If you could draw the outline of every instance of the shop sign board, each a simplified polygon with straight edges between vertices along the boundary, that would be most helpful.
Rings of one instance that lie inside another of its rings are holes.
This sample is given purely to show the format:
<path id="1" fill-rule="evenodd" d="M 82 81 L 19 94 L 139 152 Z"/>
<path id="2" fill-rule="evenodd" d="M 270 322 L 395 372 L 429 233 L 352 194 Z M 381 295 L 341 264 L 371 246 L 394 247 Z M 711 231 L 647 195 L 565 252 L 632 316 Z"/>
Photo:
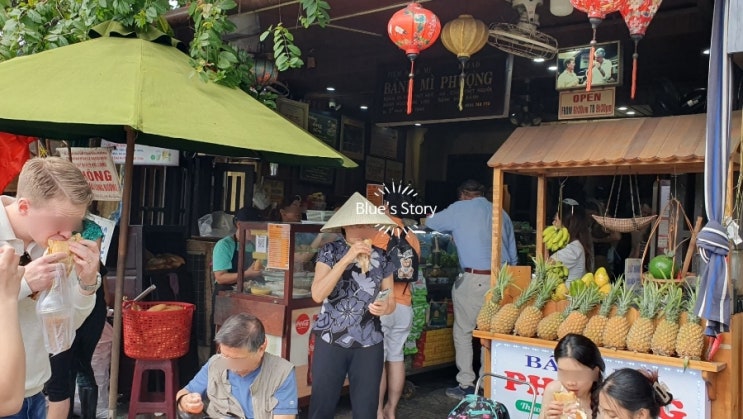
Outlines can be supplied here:
<path id="1" fill-rule="evenodd" d="M 62 158 L 69 159 L 68 149 L 72 153 L 72 161 L 82 172 L 91 187 L 93 194 L 93 199 L 99 201 L 120 201 L 121 197 L 120 180 L 111 156 L 111 151 L 105 148 L 94 148 L 74 147 L 69 149 L 60 146 L 57 150 Z"/>
<path id="2" fill-rule="evenodd" d="M 593 88 L 589 93 L 583 90 L 564 91 L 560 92 L 559 99 L 558 120 L 599 118 L 614 116 L 615 108 L 615 87 L 600 89 Z"/>
<path id="3" fill-rule="evenodd" d="M 660 419 L 685 419 L 710 418 L 710 407 L 705 382 L 700 371 L 644 362 L 613 358 L 604 354 L 603 358 L 606 365 L 605 378 L 616 369 L 627 368 L 657 370 L 661 382 L 665 383 L 674 397 L 672 403 L 661 411 Z M 535 418 L 539 410 L 545 387 L 552 381 L 557 379 L 557 366 L 551 349 L 492 340 L 491 355 L 491 368 L 494 373 L 530 382 L 537 390 L 537 406 L 535 412 Z M 527 418 L 530 410 L 533 394 L 528 386 L 522 385 L 496 378 L 491 378 L 491 393 L 488 397 L 505 405 L 509 412 L 511 418 Z"/>
<path id="4" fill-rule="evenodd" d="M 409 71 L 404 59 L 391 64 L 380 67 L 378 71 L 375 104 L 377 102 L 375 119 L 379 126 L 409 125 L 415 122 L 448 122 L 468 120 L 502 118 L 507 117 L 513 62 L 513 56 L 497 52 L 492 55 L 484 56 L 476 55 L 467 62 L 464 74 L 465 79 L 462 110 L 458 109 L 460 89 L 460 76 L 462 70 L 458 61 L 452 58 L 440 59 L 430 59 L 424 54 L 415 60 L 415 71 L 412 113 L 408 115 L 407 110 Z"/>
<path id="5" fill-rule="evenodd" d="M 136 144 L 134 154 L 134 165 L 165 166 L 179 166 L 179 152 L 175 150 Z M 125 164 L 126 144 L 123 144 L 102 140 L 101 147 L 113 148 L 112 155 L 115 164 Z"/>

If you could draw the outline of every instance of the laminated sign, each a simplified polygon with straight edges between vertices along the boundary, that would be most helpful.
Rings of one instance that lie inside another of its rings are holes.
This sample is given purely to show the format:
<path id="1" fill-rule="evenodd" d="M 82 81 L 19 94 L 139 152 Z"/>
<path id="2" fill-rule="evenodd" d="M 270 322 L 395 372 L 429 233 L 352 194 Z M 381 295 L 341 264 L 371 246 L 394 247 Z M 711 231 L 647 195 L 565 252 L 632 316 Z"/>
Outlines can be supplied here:
<path id="1" fill-rule="evenodd" d="M 122 197 L 119 178 L 109 149 L 101 148 L 78 148 L 74 147 L 70 149 L 72 153 L 72 161 L 81 171 L 90 185 L 93 193 L 93 199 L 100 201 L 120 201 Z M 57 148 L 61 158 L 68 159 L 68 148 Z"/>

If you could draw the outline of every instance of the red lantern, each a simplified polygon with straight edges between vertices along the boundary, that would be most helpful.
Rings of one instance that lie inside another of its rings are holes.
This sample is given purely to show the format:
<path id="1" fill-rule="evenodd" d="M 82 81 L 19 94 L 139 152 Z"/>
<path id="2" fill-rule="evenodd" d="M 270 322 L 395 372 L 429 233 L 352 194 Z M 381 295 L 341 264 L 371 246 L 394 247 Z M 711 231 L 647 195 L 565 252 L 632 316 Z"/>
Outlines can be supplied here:
<path id="1" fill-rule="evenodd" d="M 412 104 L 414 81 L 414 62 L 420 52 L 434 44 L 438 38 L 441 30 L 441 25 L 437 16 L 417 3 L 413 2 L 403 9 L 395 13 L 388 22 L 388 34 L 393 43 L 404 50 L 411 63 L 408 87 L 407 114 L 412 114 Z"/>
<path id="2" fill-rule="evenodd" d="M 594 59 L 596 40 L 596 30 L 598 26 L 608 14 L 617 11 L 625 2 L 630 0 L 570 0 L 571 4 L 577 9 L 587 14 L 592 27 L 593 37 L 590 43 L 591 47 L 590 50 L 588 70 L 586 76 L 586 91 L 590 91 L 592 82 L 592 70 L 594 63 Z"/>
<path id="3" fill-rule="evenodd" d="M 646 30 L 663 0 L 628 0 L 621 5 L 620 11 L 629 30 L 631 39 L 634 41 L 635 47 L 633 55 L 632 83 L 631 90 L 631 98 L 634 99 L 636 91 L 637 65 L 637 61 L 639 56 L 637 52 L 638 42 L 644 37 Z"/>

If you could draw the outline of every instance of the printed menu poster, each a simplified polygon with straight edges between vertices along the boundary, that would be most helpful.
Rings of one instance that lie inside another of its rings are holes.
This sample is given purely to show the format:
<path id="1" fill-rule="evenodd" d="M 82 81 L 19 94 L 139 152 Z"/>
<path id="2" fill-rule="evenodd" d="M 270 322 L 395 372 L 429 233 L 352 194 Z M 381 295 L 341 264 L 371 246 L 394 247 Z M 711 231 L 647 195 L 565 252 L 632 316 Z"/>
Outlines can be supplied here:
<path id="1" fill-rule="evenodd" d="M 267 268 L 272 269 L 285 270 L 289 270 L 290 246 L 290 237 L 291 227 L 287 224 L 272 224 L 268 224 L 268 253 Z"/>

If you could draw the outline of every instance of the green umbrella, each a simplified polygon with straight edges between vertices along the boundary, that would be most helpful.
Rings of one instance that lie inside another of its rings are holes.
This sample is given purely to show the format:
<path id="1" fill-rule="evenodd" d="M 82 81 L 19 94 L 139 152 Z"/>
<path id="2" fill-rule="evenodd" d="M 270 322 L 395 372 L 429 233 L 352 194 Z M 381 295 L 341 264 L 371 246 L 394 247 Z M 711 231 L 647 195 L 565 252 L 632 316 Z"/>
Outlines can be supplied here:
<path id="1" fill-rule="evenodd" d="M 260 156 L 271 162 L 336 167 L 356 167 L 355 163 L 266 107 L 244 92 L 200 80 L 190 65 L 188 56 L 175 47 L 180 43 L 153 29 L 135 33 L 109 21 L 91 30 L 91 40 L 0 63 L 0 131 L 26 135 L 69 140 L 96 137 L 127 143 L 115 296 L 114 331 L 111 366 L 112 375 L 109 396 L 109 418 L 116 418 L 118 370 L 121 339 L 121 305 L 129 223 L 134 143 L 205 153 L 238 156 Z"/>
<path id="2" fill-rule="evenodd" d="M 148 33 L 145 40 L 115 24 L 105 24 L 95 29 L 106 36 L 28 56 L 15 58 L 0 64 L 0 130 L 20 134 L 60 139 L 84 139 L 100 137 L 119 142 L 127 141 L 124 127 L 130 127 L 137 132 L 137 143 L 189 151 L 232 156 L 256 156 L 256 152 L 268 161 L 280 163 L 338 167 L 356 167 L 355 163 L 240 90 L 201 81 L 189 63 L 189 57 L 177 49 L 161 43 L 170 42 L 170 38 L 160 33 Z"/>

